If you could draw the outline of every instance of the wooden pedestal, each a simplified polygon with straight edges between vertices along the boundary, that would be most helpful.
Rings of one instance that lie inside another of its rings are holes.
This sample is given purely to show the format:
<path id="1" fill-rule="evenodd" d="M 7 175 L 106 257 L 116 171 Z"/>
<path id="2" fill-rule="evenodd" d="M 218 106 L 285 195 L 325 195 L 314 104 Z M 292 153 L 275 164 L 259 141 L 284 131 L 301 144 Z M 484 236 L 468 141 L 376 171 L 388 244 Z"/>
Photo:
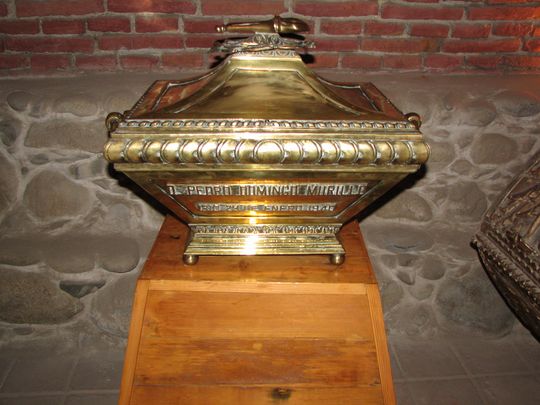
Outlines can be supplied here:
<path id="1" fill-rule="evenodd" d="M 300 404 L 394 404 L 395 400 L 378 288 L 357 222 L 345 226 L 340 235 L 347 254 L 345 264 L 338 266 L 328 264 L 328 256 L 256 256 L 202 257 L 196 266 L 187 266 L 181 261 L 188 229 L 172 217 L 167 216 L 137 284 L 120 395 L 120 404 Z"/>

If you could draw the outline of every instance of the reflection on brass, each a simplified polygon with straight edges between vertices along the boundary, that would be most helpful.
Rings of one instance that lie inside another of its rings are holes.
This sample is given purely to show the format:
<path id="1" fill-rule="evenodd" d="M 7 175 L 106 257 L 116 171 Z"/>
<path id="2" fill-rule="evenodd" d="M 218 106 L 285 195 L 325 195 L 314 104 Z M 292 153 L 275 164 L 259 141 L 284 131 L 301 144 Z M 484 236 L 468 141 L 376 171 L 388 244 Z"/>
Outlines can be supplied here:
<path id="1" fill-rule="evenodd" d="M 295 18 L 282 18 L 276 15 L 273 19 L 264 21 L 254 22 L 239 22 L 226 24 L 216 27 L 216 31 L 221 33 L 225 32 L 238 33 L 252 32 L 265 33 L 300 33 L 309 31 L 309 26 L 302 20 Z"/>
<path id="2" fill-rule="evenodd" d="M 344 262 L 344 251 L 336 235 L 341 227 L 408 174 L 416 171 L 429 158 L 429 149 L 420 132 L 420 117 L 415 114 L 404 115 L 370 83 L 351 84 L 331 82 L 320 77 L 306 67 L 293 49 L 308 44 L 301 39 L 280 37 L 279 33 L 295 32 L 308 26 L 297 20 L 278 18 L 261 23 L 234 23 L 222 29 L 229 32 L 257 32 L 249 38 L 224 41 L 217 49 L 231 53 L 221 65 L 202 76 L 189 80 L 156 81 L 132 109 L 123 114 L 111 113 L 106 122 L 111 137 L 104 150 L 105 157 L 190 226 L 191 236 L 185 251 L 185 263 L 195 264 L 197 255 L 312 254 L 327 254 L 335 265 Z"/>

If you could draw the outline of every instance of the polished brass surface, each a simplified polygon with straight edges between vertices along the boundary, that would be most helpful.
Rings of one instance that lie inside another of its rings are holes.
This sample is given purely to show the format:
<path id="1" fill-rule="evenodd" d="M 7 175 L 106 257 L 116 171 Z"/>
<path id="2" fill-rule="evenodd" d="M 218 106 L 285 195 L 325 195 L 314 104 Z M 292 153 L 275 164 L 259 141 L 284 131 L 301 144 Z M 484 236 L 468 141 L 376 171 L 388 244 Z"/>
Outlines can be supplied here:
<path id="1" fill-rule="evenodd" d="M 370 83 L 352 84 L 334 83 L 319 77 L 304 65 L 299 56 L 291 49 L 297 46 L 273 31 L 267 31 L 246 39 L 221 44 L 231 53 L 221 65 L 203 76 L 185 81 L 156 81 L 133 108 L 124 114 L 111 113 L 106 121 L 111 137 L 104 150 L 105 157 L 189 225 L 193 235 L 186 249 L 186 262 L 193 263 L 198 255 L 240 254 L 329 254 L 333 263 L 341 264 L 344 252 L 336 236 L 340 227 L 409 173 L 415 172 L 429 158 L 429 149 L 419 130 L 422 121 L 417 114 L 403 114 Z M 267 21 L 250 26 L 260 31 L 271 23 Z M 227 30 L 241 29 L 231 24 Z"/>
<path id="2" fill-rule="evenodd" d="M 216 31 L 221 33 L 225 32 L 238 33 L 254 32 L 265 33 L 299 33 L 309 31 L 309 26 L 302 20 L 295 18 L 283 18 L 279 16 L 275 16 L 274 18 L 269 20 L 256 22 L 239 22 L 226 24 L 216 27 Z"/>

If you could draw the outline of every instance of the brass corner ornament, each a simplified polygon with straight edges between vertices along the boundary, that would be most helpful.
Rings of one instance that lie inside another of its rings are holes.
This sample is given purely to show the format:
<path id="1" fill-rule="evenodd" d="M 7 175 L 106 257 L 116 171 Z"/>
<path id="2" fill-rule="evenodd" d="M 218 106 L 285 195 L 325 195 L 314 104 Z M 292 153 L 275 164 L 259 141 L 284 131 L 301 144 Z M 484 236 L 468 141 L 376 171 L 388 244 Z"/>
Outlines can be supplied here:
<path id="1" fill-rule="evenodd" d="M 309 41 L 280 35 L 308 31 L 308 25 L 298 19 L 276 17 L 268 21 L 232 23 L 218 27 L 218 32 L 255 33 L 247 38 L 223 41 L 217 49 L 228 54 L 223 63 L 203 76 L 188 80 L 156 81 L 129 112 L 108 114 L 106 125 L 111 137 L 104 149 L 105 157 L 190 227 L 191 236 L 184 251 L 185 264 L 195 264 L 200 255 L 286 255 L 319 254 L 329 255 L 332 264 L 339 265 L 344 261 L 344 251 L 338 237 L 341 227 L 408 174 L 417 171 L 429 156 L 429 148 L 420 132 L 421 120 L 417 114 L 402 114 L 372 83 L 336 83 L 320 78 L 305 65 L 293 49 L 310 46 Z"/>

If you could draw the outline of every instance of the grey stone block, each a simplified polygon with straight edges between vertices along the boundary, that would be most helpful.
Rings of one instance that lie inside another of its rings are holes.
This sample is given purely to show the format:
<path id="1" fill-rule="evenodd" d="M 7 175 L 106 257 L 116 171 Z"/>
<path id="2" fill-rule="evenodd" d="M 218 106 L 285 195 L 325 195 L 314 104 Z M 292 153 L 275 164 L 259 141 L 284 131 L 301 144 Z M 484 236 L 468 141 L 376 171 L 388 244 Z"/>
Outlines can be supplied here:
<path id="1" fill-rule="evenodd" d="M 472 146 L 471 153 L 471 157 L 474 163 L 481 164 L 500 164 L 508 162 L 514 159 L 518 152 L 518 145 L 514 140 L 504 135 L 493 133 L 484 133 L 475 139 Z"/>
<path id="2" fill-rule="evenodd" d="M 506 375 L 502 376 L 497 376 L 480 378 L 476 379 L 480 391 L 489 405 L 507 405 L 511 404 L 528 405 L 537 405 L 540 401 L 540 378 L 536 375 Z"/>
<path id="3" fill-rule="evenodd" d="M 417 381 L 408 383 L 416 405 L 436 405 L 477 404 L 482 404 L 483 402 L 481 397 L 472 382 L 468 379 L 463 379 L 441 380 Z"/>
<path id="4" fill-rule="evenodd" d="M 118 405 L 118 394 L 90 394 L 88 395 L 69 395 L 63 405 Z"/>
<path id="5" fill-rule="evenodd" d="M 94 96 L 87 93 L 78 93 L 76 94 L 69 94 L 60 96 L 54 103 L 53 110 L 60 113 L 69 113 L 79 117 L 94 116 L 98 111 L 98 103 Z"/>
<path id="6" fill-rule="evenodd" d="M 91 355 L 86 355 L 80 358 L 74 371 L 70 386 L 71 390 L 85 390 L 108 389 L 119 389 L 122 372 L 123 360 L 123 353 L 115 352 L 105 353 L 102 352 Z"/>
<path id="7" fill-rule="evenodd" d="M 453 340 L 452 345 L 461 361 L 464 366 L 471 375 L 521 372 L 528 369 L 526 364 L 521 360 L 509 339 L 492 340 L 482 339 L 469 339 Z"/>
<path id="8" fill-rule="evenodd" d="M 6 397 L 0 397 L 0 405 L 58 405 L 62 404 L 64 400 L 64 396 L 60 395 L 37 395 L 33 396 L 28 396 Z"/>
<path id="9" fill-rule="evenodd" d="M 72 370 L 75 362 L 75 358 L 65 357 L 50 357 L 42 358 L 37 357 L 29 359 L 20 359 L 16 361 L 0 392 L 9 393 L 23 393 L 53 391 L 63 391 L 68 385 Z"/>
<path id="10" fill-rule="evenodd" d="M 465 376 L 465 371 L 451 349 L 445 342 L 434 340 L 413 341 L 405 339 L 393 340 L 393 346 L 398 359 L 405 379 L 410 378 L 427 378 L 457 376 Z"/>

